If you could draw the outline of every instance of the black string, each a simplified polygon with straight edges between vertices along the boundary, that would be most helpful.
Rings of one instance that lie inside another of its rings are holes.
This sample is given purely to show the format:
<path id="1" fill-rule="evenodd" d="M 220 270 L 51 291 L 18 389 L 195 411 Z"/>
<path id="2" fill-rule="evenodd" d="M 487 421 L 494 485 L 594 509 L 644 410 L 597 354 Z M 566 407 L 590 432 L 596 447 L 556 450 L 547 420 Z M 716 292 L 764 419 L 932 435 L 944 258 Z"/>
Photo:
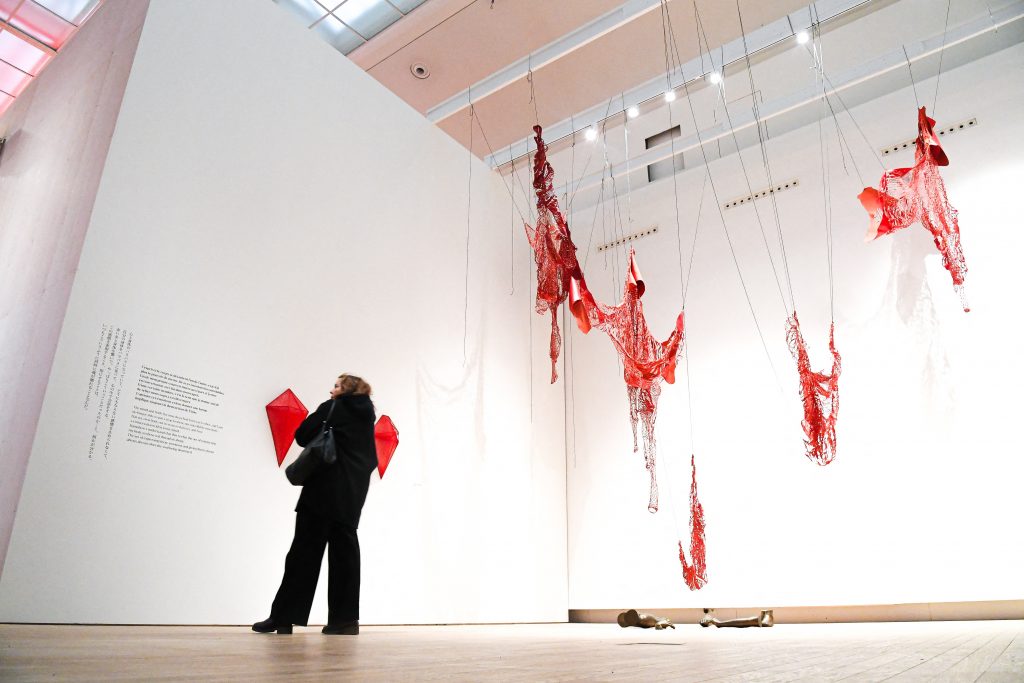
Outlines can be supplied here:
<path id="1" fill-rule="evenodd" d="M 681 73 L 683 86 L 697 139 L 699 148 L 708 174 L 708 181 L 711 186 L 713 195 L 726 239 L 743 291 L 757 331 L 770 366 L 778 386 L 781 391 L 781 385 L 758 320 L 741 270 L 733 243 L 727 226 L 722 207 L 713 178 L 708 157 L 704 145 L 690 95 L 685 75 Z M 670 34 L 674 42 L 674 30 L 669 26 Z M 663 4 L 667 0 L 662 0 Z"/>
<path id="2" fill-rule="evenodd" d="M 464 329 L 463 352 L 463 365 L 465 366 L 467 362 L 468 316 L 469 277 L 471 221 L 473 152 L 473 119 L 475 115 L 474 105 L 470 104 L 470 133 L 468 153 L 469 166 L 467 193 L 467 218 L 465 264 L 464 303 Z"/>
<path id="3" fill-rule="evenodd" d="M 902 46 L 905 57 L 906 62 L 908 69 L 915 99 L 916 104 L 918 109 L 920 109 L 920 101 L 917 93 L 915 80 L 913 75 L 911 63 L 905 45 Z"/>
<path id="4" fill-rule="evenodd" d="M 762 159 L 769 186 L 769 195 L 773 209 L 780 248 L 780 255 L 794 313 L 796 306 L 786 251 L 782 233 L 781 221 L 778 209 L 776 196 L 773 190 L 775 186 L 768 157 L 766 141 L 762 131 L 757 98 L 758 91 L 755 85 L 739 0 L 735 1 L 744 50 L 744 55 L 751 92 L 751 99 Z M 737 143 L 737 152 L 751 196 L 753 195 L 742 159 L 742 154 Z M 726 104 L 724 108 L 731 130 L 732 121 Z M 752 201 L 760 226 L 760 218 L 758 213 L 756 199 Z M 735 144 L 736 139 L 734 129 L 732 133 Z M 700 29 L 703 33 L 702 23 L 699 23 Z M 771 253 L 769 249 L 769 258 L 771 261 Z"/>
<path id="5" fill-rule="evenodd" d="M 944 25 L 942 44 L 940 50 L 940 55 L 933 102 L 932 115 L 934 118 L 937 108 L 937 101 L 942 70 L 942 66 L 944 54 L 944 49 L 947 35 L 951 0 L 947 0 L 947 6 Z"/>

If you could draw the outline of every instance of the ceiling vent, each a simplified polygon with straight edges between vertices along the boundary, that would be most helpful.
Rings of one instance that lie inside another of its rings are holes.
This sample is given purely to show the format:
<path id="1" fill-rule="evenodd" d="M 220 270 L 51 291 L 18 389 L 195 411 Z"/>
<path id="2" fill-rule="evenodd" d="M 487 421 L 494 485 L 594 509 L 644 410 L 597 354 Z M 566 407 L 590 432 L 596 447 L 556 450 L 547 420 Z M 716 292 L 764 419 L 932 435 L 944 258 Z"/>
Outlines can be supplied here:
<path id="1" fill-rule="evenodd" d="M 977 127 L 978 122 L 976 117 L 955 124 L 935 129 L 935 131 L 940 137 L 944 137 L 971 128 Z M 881 149 L 882 155 L 889 155 L 915 146 L 916 138 L 905 140 Z"/>
<path id="2" fill-rule="evenodd" d="M 669 158 L 647 165 L 648 182 L 670 177 L 675 173 L 684 169 L 682 152 L 675 154 L 675 161 L 673 169 L 673 160 Z M 681 136 L 681 129 L 678 125 L 645 139 L 645 148 L 650 149 L 668 143 L 672 140 Z"/>
<path id="3" fill-rule="evenodd" d="M 415 63 L 410 66 L 410 72 L 418 79 L 425 79 L 429 77 L 430 71 L 426 65 L 422 63 Z"/>
<path id="4" fill-rule="evenodd" d="M 600 252 L 631 242 L 635 241 L 644 237 L 649 236 L 658 232 L 658 226 L 653 226 L 651 227 L 637 232 L 627 236 L 598 246 L 597 250 Z"/>
<path id="5" fill-rule="evenodd" d="M 760 199 L 777 194 L 786 190 L 799 186 L 799 179 L 793 179 L 782 183 L 778 183 L 771 187 L 764 188 L 752 194 L 737 198 L 723 204 L 723 209 L 728 209 L 751 203 L 756 199 Z"/>

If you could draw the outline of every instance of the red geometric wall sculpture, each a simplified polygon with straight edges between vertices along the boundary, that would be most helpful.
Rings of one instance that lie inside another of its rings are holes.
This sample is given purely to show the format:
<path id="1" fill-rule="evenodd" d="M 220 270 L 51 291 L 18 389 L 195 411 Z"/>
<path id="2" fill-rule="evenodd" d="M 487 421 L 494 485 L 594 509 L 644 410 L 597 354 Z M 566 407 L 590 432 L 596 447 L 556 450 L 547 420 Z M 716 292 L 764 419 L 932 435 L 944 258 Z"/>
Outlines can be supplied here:
<path id="1" fill-rule="evenodd" d="M 278 465 L 280 467 L 293 441 L 296 430 L 308 414 L 308 410 L 290 389 L 286 390 L 267 405 L 266 409 L 276 451 Z"/>
<path id="2" fill-rule="evenodd" d="M 378 467 L 379 475 L 382 479 L 399 442 L 399 432 L 388 415 L 382 415 L 377 422 L 374 430 L 378 462 Z"/>

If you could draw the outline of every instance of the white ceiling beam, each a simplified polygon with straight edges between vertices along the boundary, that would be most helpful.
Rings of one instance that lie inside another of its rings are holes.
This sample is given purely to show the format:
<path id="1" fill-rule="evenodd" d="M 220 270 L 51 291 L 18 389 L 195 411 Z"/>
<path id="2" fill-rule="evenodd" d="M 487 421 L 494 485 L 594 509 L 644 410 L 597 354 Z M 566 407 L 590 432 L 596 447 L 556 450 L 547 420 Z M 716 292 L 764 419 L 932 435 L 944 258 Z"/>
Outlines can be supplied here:
<path id="1" fill-rule="evenodd" d="M 974 39 L 1024 19 L 1024 0 L 1018 1 L 988 15 L 949 30 L 945 35 L 938 34 L 922 41 L 902 46 L 840 74 L 827 74 L 832 87 L 826 92 L 830 96 L 893 71 L 907 69 L 907 58 L 912 63 L 934 55 L 943 50 Z M 734 131 L 738 133 L 754 126 L 756 121 L 750 108 L 744 107 L 731 112 L 732 128 L 724 121 L 719 125 L 701 131 L 700 136 L 694 135 L 655 147 L 620 163 L 612 165 L 610 170 L 612 177 L 620 177 L 657 162 L 685 152 L 731 137 Z M 822 100 L 821 88 L 811 85 L 767 103 L 759 109 L 761 123 Z M 574 193 L 599 185 L 603 177 L 607 179 L 608 172 L 603 170 L 591 174 L 574 183 Z"/>
<path id="2" fill-rule="evenodd" d="M 809 6 L 749 32 L 745 37 L 746 51 L 743 36 L 695 57 L 673 73 L 668 83 L 673 90 L 701 79 L 713 70 L 721 71 L 732 64 L 783 41 L 792 39 L 799 31 L 809 29 L 813 22 Z M 631 106 L 642 107 L 651 101 L 659 102 L 667 87 L 666 75 L 660 75 L 614 98 L 610 108 L 607 100 L 569 118 L 545 128 L 545 138 L 549 145 L 592 126 L 597 126 L 607 118 L 618 116 Z M 860 7 L 870 4 L 870 0 L 818 0 L 815 4 L 818 21 L 825 23 Z M 493 168 L 501 168 L 524 155 L 532 153 L 533 136 L 527 136 L 484 159 Z"/>
<path id="3" fill-rule="evenodd" d="M 535 71 L 579 49 L 595 40 L 659 7 L 661 0 L 630 0 L 618 8 L 566 34 L 533 53 L 494 73 L 427 111 L 426 116 L 432 123 L 437 123 L 471 106 L 470 97 L 475 101 L 488 96 L 526 77 L 531 70 Z"/>

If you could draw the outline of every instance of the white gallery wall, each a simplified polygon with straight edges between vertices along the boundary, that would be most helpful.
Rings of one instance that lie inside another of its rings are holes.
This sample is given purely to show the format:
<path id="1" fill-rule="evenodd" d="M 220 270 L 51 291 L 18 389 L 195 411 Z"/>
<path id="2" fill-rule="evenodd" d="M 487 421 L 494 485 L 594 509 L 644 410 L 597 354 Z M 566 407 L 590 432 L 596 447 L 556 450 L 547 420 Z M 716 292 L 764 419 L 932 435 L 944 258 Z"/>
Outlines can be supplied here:
<path id="1" fill-rule="evenodd" d="M 131 623 L 247 623 L 267 616 L 291 537 L 297 493 L 277 466 L 264 405 L 289 386 L 312 411 L 340 372 L 358 373 L 372 383 L 377 410 L 394 418 L 402 440 L 384 480 L 375 475 L 361 523 L 363 623 L 564 621 L 567 607 L 565 471 L 562 391 L 546 391 L 546 328 L 537 324 L 531 359 L 529 253 L 501 181 L 448 137 L 270 2 L 154 0 L 145 24 L 101 183 L 55 359 L 0 585 L 0 621 Z M 147 404 L 139 398 L 153 375 L 206 390 L 190 419 L 208 423 L 181 452 L 128 439 Z M 327 619 L 323 585 L 310 621 Z"/>
<path id="2" fill-rule="evenodd" d="M 647 476 L 641 454 L 633 454 L 624 384 L 611 344 L 602 333 L 572 334 L 568 462 L 570 608 L 785 606 L 1021 599 L 1024 509 L 1018 498 L 1024 471 L 1019 435 L 1022 321 L 1020 263 L 1024 248 L 1018 205 L 1023 176 L 1024 47 L 1018 45 L 942 74 L 937 119 L 947 125 L 977 116 L 979 127 L 944 139 L 951 166 L 942 170 L 951 202 L 959 209 L 971 312 L 964 313 L 928 232 L 918 225 L 865 245 L 867 217 L 856 198 L 863 186 L 850 159 L 841 162 L 832 121 L 826 120 L 833 210 L 836 344 L 842 356 L 837 459 L 823 468 L 804 458 L 797 371 L 786 345 L 784 305 L 750 204 L 724 213 L 767 350 L 762 345 L 727 245 L 710 187 L 706 188 L 686 309 L 687 360 L 660 399 L 657 432 L 662 508 L 655 516 L 647 512 Z M 797 308 L 814 369 L 828 371 L 829 296 L 819 132 L 816 124 L 771 139 L 768 148 L 775 180 L 799 179 L 799 186 L 776 196 Z M 645 311 L 655 337 L 665 339 L 682 303 L 672 181 L 664 180 L 633 191 L 619 211 L 633 219 L 624 234 L 658 225 L 659 233 L 634 242 L 640 267 L 646 278 Z M 916 97 L 909 86 L 855 108 L 854 116 L 875 149 L 916 136 Z M 677 540 L 688 546 L 690 453 L 695 453 L 699 491 L 706 517 L 708 584 L 696 593 L 686 589 L 677 555 Z M 678 175 L 683 267 L 688 263 L 705 174 L 703 166 Z M 590 251 L 587 277 L 599 300 L 619 301 L 624 257 Z M 710 164 L 721 202 L 748 194 L 737 157 L 733 155 Z M 882 169 L 848 117 L 838 117 L 866 184 L 876 185 Z M 573 215 L 575 241 L 582 248 L 595 228 L 594 247 L 603 239 L 589 207 Z M 758 148 L 743 152 L 754 190 L 766 185 Z M 771 202 L 758 201 L 770 244 L 776 244 Z M 889 167 L 912 165 L 912 150 L 884 159 Z M 930 110 L 935 79 L 916 84 Z M 676 122 L 689 116 L 682 101 L 676 103 Z"/>

